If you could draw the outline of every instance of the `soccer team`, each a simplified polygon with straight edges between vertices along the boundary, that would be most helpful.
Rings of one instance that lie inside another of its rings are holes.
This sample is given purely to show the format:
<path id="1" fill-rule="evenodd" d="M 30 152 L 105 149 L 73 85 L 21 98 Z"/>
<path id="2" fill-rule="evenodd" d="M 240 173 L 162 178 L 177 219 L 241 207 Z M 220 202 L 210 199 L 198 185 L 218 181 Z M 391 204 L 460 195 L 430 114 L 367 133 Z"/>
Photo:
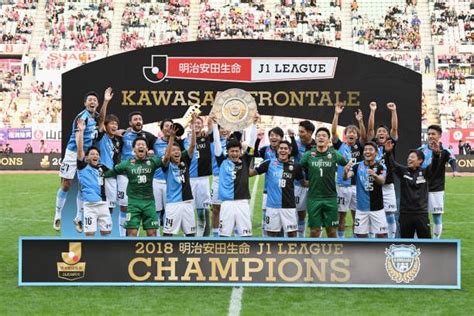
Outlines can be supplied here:
<path id="1" fill-rule="evenodd" d="M 442 216 L 444 209 L 445 164 L 449 163 L 457 176 L 456 158 L 440 144 L 442 130 L 438 125 L 428 127 L 428 143 L 417 149 L 409 150 L 406 167 L 393 159 L 398 137 L 398 121 L 395 103 L 388 103 L 387 108 L 391 113 L 391 127 L 375 124 L 376 103 L 371 101 L 367 130 L 361 110 L 355 112 L 356 125 L 346 126 L 342 140 L 337 131 L 338 121 L 344 110 L 344 104 L 336 104 L 331 131 L 323 126 L 317 129 L 309 120 L 299 122 L 298 138 L 290 128 L 285 141 L 285 132 L 277 126 L 268 131 L 269 145 L 260 147 L 264 135 L 257 135 L 258 113 L 255 117 L 246 142 L 242 142 L 242 132 L 229 132 L 216 124 L 214 116 L 209 116 L 207 130 L 203 126 L 203 119 L 196 114 L 192 115 L 189 135 L 182 138 L 185 129 L 168 118 L 160 122 L 161 138 L 143 130 L 143 118 L 140 112 L 130 112 L 127 130 L 119 129 L 120 122 L 114 114 L 107 114 L 108 105 L 113 97 L 112 88 L 106 88 L 103 103 L 98 113 L 99 95 L 92 91 L 84 96 L 84 109 L 76 117 L 60 170 L 61 186 L 57 193 L 53 228 L 59 231 L 61 227 L 61 215 L 72 180 L 77 175 L 80 189 L 76 197 L 77 211 L 74 223 L 77 231 L 92 237 L 98 229 L 103 236 L 112 232 L 112 211 L 118 202 L 120 208 L 119 223 L 121 236 L 138 236 L 141 226 L 148 236 L 160 236 L 160 222 L 164 236 L 176 235 L 181 231 L 187 236 L 207 236 L 211 235 L 227 237 L 233 234 L 243 237 L 252 236 L 249 177 L 265 174 L 262 211 L 262 235 L 270 237 L 304 237 L 307 225 L 310 237 L 320 237 L 323 226 L 328 237 L 344 238 L 346 213 L 350 210 L 353 218 L 352 236 L 359 238 L 396 238 L 398 230 L 401 238 L 431 238 L 430 221 L 427 213 L 433 213 L 433 238 L 440 238 L 442 231 Z M 400 205 L 398 227 L 396 215 L 398 210 L 395 192 L 394 175 L 398 177 L 400 184 Z M 254 157 L 261 157 L 264 161 L 256 167 Z M 212 223 L 210 219 L 209 207 L 212 207 Z M 212 174 L 212 190 L 209 182 Z"/>

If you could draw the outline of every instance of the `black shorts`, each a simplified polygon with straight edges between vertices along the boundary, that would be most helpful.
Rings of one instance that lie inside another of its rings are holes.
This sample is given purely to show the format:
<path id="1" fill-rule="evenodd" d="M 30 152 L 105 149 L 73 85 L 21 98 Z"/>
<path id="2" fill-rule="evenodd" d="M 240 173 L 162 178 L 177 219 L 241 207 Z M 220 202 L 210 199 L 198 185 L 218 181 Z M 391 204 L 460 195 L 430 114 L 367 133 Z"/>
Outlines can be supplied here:
<path id="1" fill-rule="evenodd" d="M 400 230 L 401 238 L 414 238 L 416 232 L 417 238 L 427 238 L 427 239 L 431 238 L 430 226 L 428 213 L 401 213 L 399 218 L 400 224 Z"/>

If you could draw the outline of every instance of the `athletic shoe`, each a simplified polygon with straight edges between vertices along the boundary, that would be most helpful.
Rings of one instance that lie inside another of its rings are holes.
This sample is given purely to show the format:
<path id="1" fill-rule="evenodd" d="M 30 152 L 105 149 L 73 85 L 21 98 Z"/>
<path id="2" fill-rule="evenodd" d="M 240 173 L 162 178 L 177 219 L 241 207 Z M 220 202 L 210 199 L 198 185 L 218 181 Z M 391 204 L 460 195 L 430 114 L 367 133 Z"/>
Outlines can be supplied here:
<path id="1" fill-rule="evenodd" d="M 81 220 L 76 218 L 76 219 L 73 220 L 74 226 L 75 224 L 75 228 L 78 233 L 82 233 L 83 231 L 83 224 Z"/>

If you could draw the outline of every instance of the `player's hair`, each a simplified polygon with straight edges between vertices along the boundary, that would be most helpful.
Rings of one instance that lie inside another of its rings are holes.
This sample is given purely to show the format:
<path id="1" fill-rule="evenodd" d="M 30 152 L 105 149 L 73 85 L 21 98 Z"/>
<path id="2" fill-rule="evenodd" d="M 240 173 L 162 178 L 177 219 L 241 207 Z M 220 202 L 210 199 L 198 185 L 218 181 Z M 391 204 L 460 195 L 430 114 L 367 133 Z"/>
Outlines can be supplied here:
<path id="1" fill-rule="evenodd" d="M 355 125 L 348 125 L 344 130 L 344 135 L 347 135 L 347 132 L 350 130 L 355 130 L 358 136 L 359 134 L 360 136 L 360 131 L 358 127 Z"/>
<path id="2" fill-rule="evenodd" d="M 442 134 L 442 128 L 438 125 L 430 125 L 427 130 L 428 130 L 432 129 L 436 131 L 440 134 Z"/>
<path id="3" fill-rule="evenodd" d="M 196 119 L 200 120 L 202 123 L 203 121 L 202 117 L 198 116 L 196 116 Z"/>
<path id="4" fill-rule="evenodd" d="M 111 122 L 116 122 L 119 126 L 119 119 L 116 115 L 112 114 L 108 114 L 105 119 L 104 124 L 106 125 Z"/>
<path id="5" fill-rule="evenodd" d="M 128 118 L 129 122 L 132 120 L 133 116 L 138 115 L 140 115 L 142 118 L 142 113 L 139 111 L 134 111 L 130 113 L 129 112 Z"/>
<path id="6" fill-rule="evenodd" d="M 160 122 L 160 130 L 163 130 L 164 126 L 165 123 L 167 122 L 171 122 L 171 124 L 175 123 L 171 120 L 173 119 L 166 118 Z"/>
<path id="7" fill-rule="evenodd" d="M 98 99 L 97 100 L 99 99 L 98 94 L 94 91 L 91 91 L 87 92 L 84 96 L 84 103 L 86 102 L 88 97 L 90 96 L 94 96 Z"/>
<path id="8" fill-rule="evenodd" d="M 381 125 L 378 125 L 376 130 L 378 130 L 379 128 L 383 128 L 388 132 L 386 133 L 390 133 L 390 129 L 388 128 L 389 127 L 383 124 L 379 124 Z"/>
<path id="9" fill-rule="evenodd" d="M 315 127 L 313 123 L 312 123 L 308 120 L 304 120 L 299 123 L 299 126 L 302 127 L 306 130 L 311 132 L 311 134 L 313 134 L 315 130 Z"/>
<path id="10" fill-rule="evenodd" d="M 85 155 L 88 156 L 91 150 L 96 150 L 99 154 L 100 156 L 100 151 L 98 147 L 94 146 L 92 146 L 86 151 Z"/>
<path id="11" fill-rule="evenodd" d="M 286 140 L 282 140 L 279 145 L 284 144 L 286 144 L 291 151 L 292 146 L 290 142 Z"/>
<path id="12" fill-rule="evenodd" d="M 372 141 L 370 141 L 364 144 L 364 148 L 367 146 L 372 146 L 375 150 L 376 152 L 378 149 L 378 147 L 376 143 Z"/>
<path id="13" fill-rule="evenodd" d="M 240 149 L 242 148 L 241 142 L 236 138 L 235 137 L 231 137 L 227 142 L 226 147 L 228 151 L 230 148 L 237 147 Z"/>
<path id="14" fill-rule="evenodd" d="M 145 142 L 147 145 L 148 148 L 147 140 L 143 137 L 141 136 L 137 136 L 139 137 L 135 138 L 132 144 L 132 148 L 134 148 L 136 143 L 139 141 L 145 141 Z"/>
<path id="15" fill-rule="evenodd" d="M 270 130 L 269 129 L 268 135 L 270 138 L 270 134 L 273 133 L 279 135 L 282 139 L 284 136 L 284 131 L 279 127 L 275 127 Z"/>
<path id="16" fill-rule="evenodd" d="M 425 160 L 425 156 L 423 152 L 421 150 L 415 149 L 411 149 L 410 151 L 409 149 L 408 155 L 412 154 L 410 153 L 415 153 L 417 156 L 417 158 L 423 161 Z"/>
<path id="17" fill-rule="evenodd" d="M 329 138 L 331 137 L 331 135 L 329 129 L 325 127 L 321 127 L 317 129 L 316 134 L 317 134 L 321 131 L 322 131 L 326 132 Z"/>
<path id="18" fill-rule="evenodd" d="M 172 145 L 172 146 L 176 146 L 176 147 L 180 148 L 181 151 L 181 147 L 179 143 L 175 141 L 174 141 Z"/>

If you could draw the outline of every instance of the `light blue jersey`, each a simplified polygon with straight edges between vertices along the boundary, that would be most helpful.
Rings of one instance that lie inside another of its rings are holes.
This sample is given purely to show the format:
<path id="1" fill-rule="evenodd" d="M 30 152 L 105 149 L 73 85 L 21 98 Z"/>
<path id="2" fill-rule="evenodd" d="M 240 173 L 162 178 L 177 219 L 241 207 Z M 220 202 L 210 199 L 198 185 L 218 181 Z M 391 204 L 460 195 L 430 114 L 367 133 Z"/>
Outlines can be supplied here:
<path id="1" fill-rule="evenodd" d="M 72 129 L 72 133 L 69 140 L 67 145 L 67 149 L 77 153 L 76 134 L 78 130 L 77 125 L 77 120 L 82 119 L 85 123 L 85 127 L 83 139 L 83 148 L 85 153 L 92 145 L 93 141 L 97 135 L 97 122 L 98 114 L 93 112 L 93 114 L 86 110 L 81 111 L 76 117 L 73 122 Z"/>

